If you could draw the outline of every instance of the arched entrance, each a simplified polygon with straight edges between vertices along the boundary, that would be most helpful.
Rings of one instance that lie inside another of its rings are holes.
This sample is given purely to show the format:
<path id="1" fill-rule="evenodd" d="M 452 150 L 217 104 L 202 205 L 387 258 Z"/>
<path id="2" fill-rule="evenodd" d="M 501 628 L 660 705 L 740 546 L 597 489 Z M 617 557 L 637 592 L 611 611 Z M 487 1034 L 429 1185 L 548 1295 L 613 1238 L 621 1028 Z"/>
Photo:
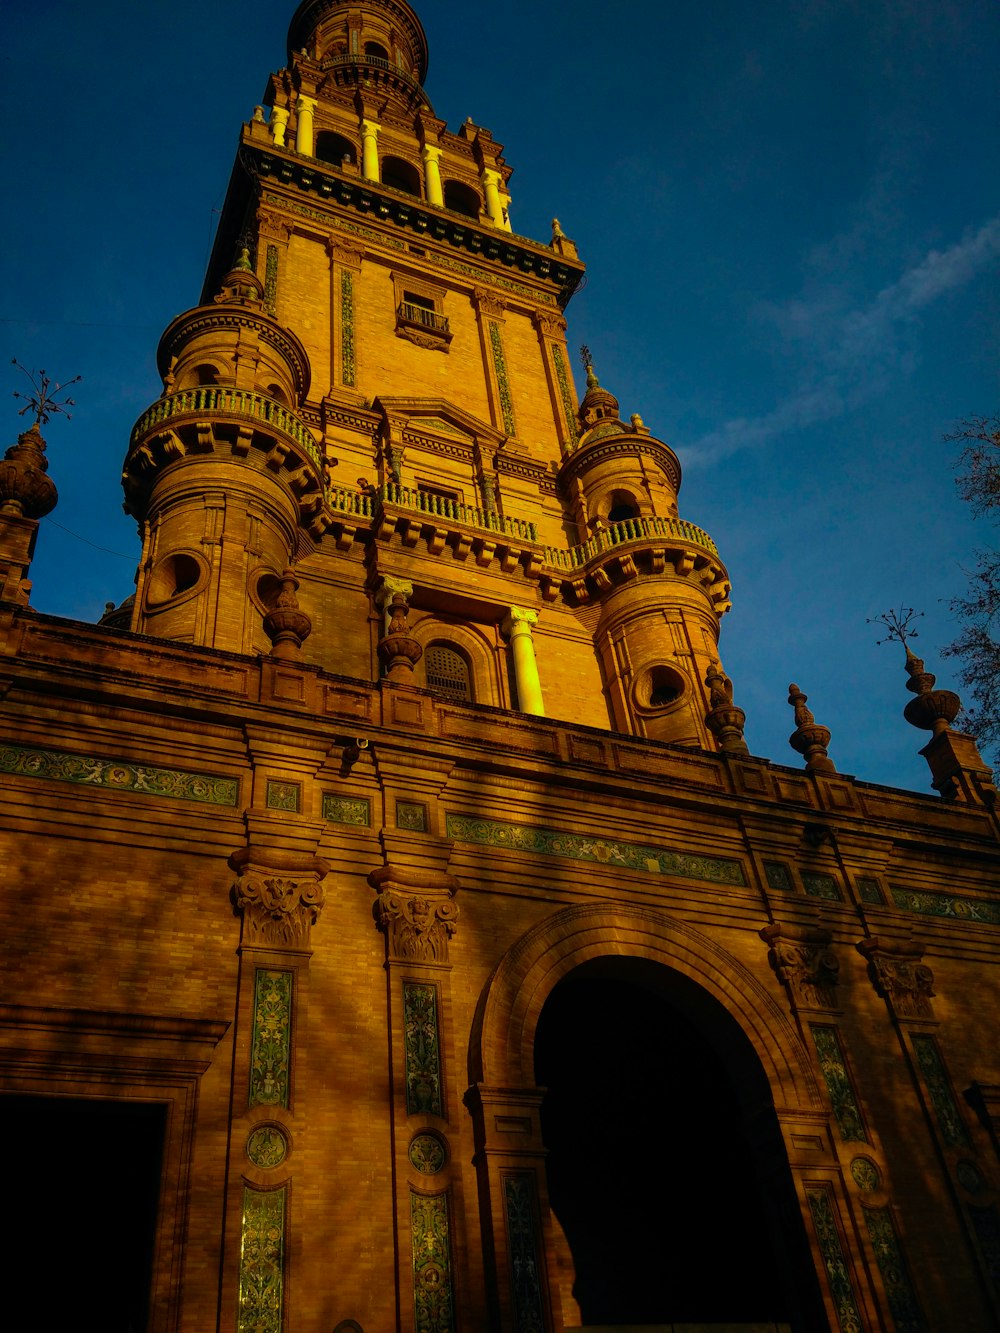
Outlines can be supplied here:
<path id="1" fill-rule="evenodd" d="M 760 1065 L 739 1029 L 720 1005 L 685 977 L 649 960 L 611 955 L 582 964 L 552 988 L 542 1010 L 535 1036 L 536 1080 L 547 1091 L 541 1109 L 549 1203 L 554 1217 L 562 1308 L 566 1327 L 707 1325 L 823 1328 L 824 1322 L 777 1122 Z"/>
<path id="2" fill-rule="evenodd" d="M 652 1327 L 753 1319 L 805 1333 L 828 1328 L 829 1297 L 819 1297 L 816 1274 L 823 1262 L 803 1223 L 804 1181 L 793 1186 L 787 1149 L 794 1140 L 822 1143 L 826 1116 L 812 1067 L 793 1024 L 775 996 L 729 953 L 700 931 L 646 908 L 607 905 L 564 909 L 537 926 L 505 954 L 481 995 L 471 1040 L 469 1105 L 475 1127 L 484 1245 L 497 1333 L 584 1328 L 572 1299 L 563 1306 L 562 1289 L 577 1282 L 574 1266 L 614 1263 L 596 1184 L 598 1162 L 629 1153 L 631 1186 L 655 1196 L 641 1204 L 646 1217 L 677 1210 L 701 1230 L 705 1262 L 682 1291 L 683 1313 L 648 1302 L 626 1306 L 622 1283 L 601 1286 L 589 1273 L 579 1290 L 587 1322 Z M 554 1156 L 565 1156 L 553 1177 L 553 1191 L 567 1221 L 565 1239 L 550 1207 L 542 1123 L 544 1095 L 535 1071 L 536 1047 L 540 1058 L 539 1077 L 557 1077 L 571 1111 L 543 1111 Z M 746 1300 L 723 1313 L 715 1291 L 726 1282 L 739 1285 L 754 1262 L 762 1271 L 747 1282 Z M 594 1114 L 602 1081 L 628 1105 L 615 1124 Z M 662 1254 L 671 1237 L 661 1224 L 657 1243 L 646 1247 L 640 1261 L 664 1269 Z M 619 1191 L 616 1199 L 604 1193 L 604 1209 L 621 1212 L 637 1205 Z M 684 1063 L 684 1098 L 671 1085 L 671 1061 Z M 593 1042 L 567 1035 L 589 1023 Z M 631 1051 L 633 1067 L 627 1077 L 617 1056 Z M 565 1176 L 582 1171 L 586 1179 L 567 1187 Z M 699 1106 L 699 1096 L 713 1103 L 712 1116 Z M 632 1141 L 646 1137 L 645 1154 Z M 707 1298 L 695 1308 L 699 1286 Z"/>

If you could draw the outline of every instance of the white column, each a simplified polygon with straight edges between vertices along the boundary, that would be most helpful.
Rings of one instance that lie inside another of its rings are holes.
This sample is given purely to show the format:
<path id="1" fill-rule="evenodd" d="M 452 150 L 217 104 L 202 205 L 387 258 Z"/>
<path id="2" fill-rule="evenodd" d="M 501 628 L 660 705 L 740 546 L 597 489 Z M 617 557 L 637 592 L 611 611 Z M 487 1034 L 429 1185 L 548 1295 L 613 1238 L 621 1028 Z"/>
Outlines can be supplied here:
<path id="1" fill-rule="evenodd" d="M 503 212 L 500 197 L 499 190 L 502 179 L 499 173 L 491 169 L 485 169 L 482 173 L 482 181 L 485 197 L 487 213 L 492 223 L 498 227 L 503 227 Z"/>
<path id="2" fill-rule="evenodd" d="M 314 113 L 317 104 L 315 98 L 299 95 L 297 102 L 297 110 L 298 114 L 296 138 L 296 152 L 302 155 L 310 157 L 314 155 L 314 142 L 313 135 Z"/>
<path id="3" fill-rule="evenodd" d="M 500 629 L 510 640 L 513 657 L 518 709 L 523 712 L 541 716 L 545 713 L 532 636 L 532 627 L 537 623 L 538 615 L 535 611 L 512 606 Z"/>
<path id="4" fill-rule="evenodd" d="M 425 171 L 425 181 L 427 201 L 431 204 L 441 207 L 444 203 L 443 192 L 439 163 L 442 155 L 442 150 L 431 145 L 425 144 L 422 150 L 422 154 Z"/>
<path id="5" fill-rule="evenodd" d="M 285 108 L 273 107 L 271 111 L 270 122 L 273 140 L 276 147 L 285 147 L 287 128 L 289 117 L 289 110 Z"/>
<path id="6" fill-rule="evenodd" d="M 377 144 L 380 126 L 372 121 L 362 120 L 362 174 L 364 178 L 377 182 L 380 180 Z"/>

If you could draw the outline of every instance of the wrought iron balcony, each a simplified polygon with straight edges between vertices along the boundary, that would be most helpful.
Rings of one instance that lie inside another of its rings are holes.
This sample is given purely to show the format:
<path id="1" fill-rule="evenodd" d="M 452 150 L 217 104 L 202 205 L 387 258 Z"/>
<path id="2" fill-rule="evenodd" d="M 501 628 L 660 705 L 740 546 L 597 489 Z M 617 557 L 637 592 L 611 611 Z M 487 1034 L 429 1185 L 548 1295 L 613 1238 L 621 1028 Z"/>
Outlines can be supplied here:
<path id="1" fill-rule="evenodd" d="M 455 524 L 476 528 L 521 542 L 537 544 L 537 530 L 534 523 L 504 516 L 393 482 L 388 482 L 378 487 L 376 492 L 379 509 L 388 506 L 413 511 Z M 366 495 L 361 497 L 362 501 L 369 500 Z"/>
<path id="2" fill-rule="evenodd" d="M 446 335 L 450 334 L 448 318 L 431 309 L 404 301 L 397 307 L 397 318 L 403 321 L 419 325 L 434 332 Z"/>
<path id="3" fill-rule="evenodd" d="M 602 528 L 587 542 L 564 550 L 548 546 L 544 547 L 545 563 L 550 567 L 571 571 L 582 568 L 605 552 L 619 546 L 631 543 L 643 543 L 648 545 L 651 541 L 681 542 L 698 547 L 718 558 L 717 547 L 709 535 L 692 523 L 680 519 L 660 517 L 636 517 Z"/>

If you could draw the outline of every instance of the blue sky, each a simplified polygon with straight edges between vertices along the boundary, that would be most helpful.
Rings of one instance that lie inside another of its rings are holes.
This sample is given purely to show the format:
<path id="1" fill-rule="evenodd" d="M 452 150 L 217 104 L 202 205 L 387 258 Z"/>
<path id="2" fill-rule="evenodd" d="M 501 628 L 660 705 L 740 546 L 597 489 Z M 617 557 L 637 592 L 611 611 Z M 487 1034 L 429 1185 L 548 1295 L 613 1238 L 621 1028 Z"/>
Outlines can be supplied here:
<path id="1" fill-rule="evenodd" d="M 999 411 L 1000 13 L 991 0 L 701 0 L 555 8 L 513 0 L 502 12 L 426 1 L 418 7 L 431 48 L 428 96 L 453 129 L 469 114 L 507 147 L 516 231 L 546 241 L 555 214 L 589 266 L 587 287 L 569 305 L 570 345 L 589 344 L 602 381 L 682 457 L 681 514 L 711 532 L 734 579 L 734 609 L 724 620 L 721 648 L 754 753 L 795 766 L 786 686 L 796 680 L 833 736 L 830 752 L 839 769 L 870 781 L 929 790 L 921 736 L 901 719 L 906 694 L 899 647 L 878 647 L 866 619 L 900 602 L 926 611 L 916 645 L 945 686 L 954 674 L 937 652 L 956 632 L 947 607 L 989 533 L 956 499 L 947 433 L 961 417 Z M 11 356 L 61 378 L 82 372 L 73 421 L 53 421 L 46 435 L 61 504 L 39 534 L 33 603 L 40 610 L 89 620 L 130 592 L 139 543 L 120 507 L 119 470 L 132 422 L 158 393 L 154 348 L 166 322 L 196 301 L 239 130 L 283 57 L 291 4 L 228 0 L 149 7 L 108 0 L 98 6 L 43 0 L 5 15 L 2 153 L 9 197 L 0 307 L 8 444 L 18 430 Z"/>

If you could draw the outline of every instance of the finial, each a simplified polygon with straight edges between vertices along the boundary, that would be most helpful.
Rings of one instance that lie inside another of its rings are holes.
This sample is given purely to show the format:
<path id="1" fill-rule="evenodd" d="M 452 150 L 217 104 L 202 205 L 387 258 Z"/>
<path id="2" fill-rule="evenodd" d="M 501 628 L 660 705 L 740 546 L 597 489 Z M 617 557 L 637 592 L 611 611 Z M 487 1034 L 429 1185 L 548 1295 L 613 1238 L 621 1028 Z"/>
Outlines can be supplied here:
<path id="1" fill-rule="evenodd" d="M 75 406 L 74 399 L 68 396 L 59 402 L 59 395 L 63 393 L 72 385 L 82 381 L 82 376 L 78 375 L 62 384 L 53 382 L 43 369 L 37 372 L 30 371 L 13 358 L 11 364 L 17 367 L 29 380 L 34 390 L 33 395 L 14 391 L 13 398 L 25 401 L 25 406 L 19 410 L 18 415 L 23 416 L 30 411 L 35 414 L 34 429 L 44 426 L 53 415 L 62 414 L 71 420 L 71 414 L 65 409 Z"/>
<path id="2" fill-rule="evenodd" d="M 634 432 L 641 434 L 649 434 L 649 430 L 645 425 L 643 418 L 639 413 L 632 413 L 630 417 L 630 423 Z"/>
<path id="3" fill-rule="evenodd" d="M 788 703 L 793 707 L 796 724 L 796 729 L 789 738 L 790 746 L 805 757 L 807 771 L 836 772 L 835 766 L 826 751 L 832 737 L 829 729 L 815 722 L 814 715 L 806 706 L 808 696 L 803 693 L 797 684 L 791 683 L 789 687 Z"/>
<path id="4" fill-rule="evenodd" d="M 273 656 L 285 659 L 294 659 L 300 651 L 303 642 L 312 630 L 311 618 L 299 608 L 296 591 L 300 585 L 293 568 L 287 567 L 281 575 L 281 588 L 274 605 L 264 618 L 263 627 L 273 646 Z"/>
<path id="5" fill-rule="evenodd" d="M 235 266 L 235 269 L 249 272 L 253 271 L 250 259 L 249 245 L 244 244 L 241 248 L 238 260 Z"/>
<path id="6" fill-rule="evenodd" d="M 377 643 L 376 650 L 390 680 L 410 682 L 415 665 L 423 655 L 422 645 L 409 634 L 407 598 L 412 595 L 412 584 L 402 579 L 386 577 L 377 595 L 378 603 L 389 613 L 389 623 L 386 633 Z"/>
<path id="7" fill-rule="evenodd" d="M 588 389 L 599 388 L 599 381 L 593 367 L 591 352 L 588 346 L 584 344 L 580 349 L 581 357 L 586 374 L 586 381 Z"/>
<path id="8" fill-rule="evenodd" d="M 878 624 L 884 626 L 886 631 L 884 638 L 875 642 L 878 647 L 887 642 L 898 641 L 903 647 L 909 657 L 911 653 L 907 646 L 907 640 L 918 637 L 918 631 L 910 626 L 912 621 L 923 616 L 924 612 L 916 612 L 912 607 L 906 608 L 901 605 L 898 611 L 891 609 L 873 618 L 866 619 L 866 624 Z"/>
<path id="9" fill-rule="evenodd" d="M 731 680 L 722 673 L 719 663 L 712 662 L 704 679 L 709 691 L 709 709 L 705 716 L 705 724 L 715 737 L 720 749 L 727 752 L 748 754 L 749 750 L 743 736 L 745 712 L 733 703 L 733 688 Z"/>
<path id="10" fill-rule="evenodd" d="M 561 239 L 565 239 L 565 234 L 562 230 L 559 219 L 557 217 L 552 219 L 552 240 Z"/>
<path id="11" fill-rule="evenodd" d="M 918 637 L 917 631 L 911 628 L 911 622 L 924 614 L 901 606 L 898 611 L 889 610 L 865 622 L 884 625 L 887 631 L 885 638 L 877 641 L 878 645 L 895 640 L 903 646 L 905 654 L 904 664 L 908 677 L 906 688 L 916 696 L 904 707 L 904 716 L 909 723 L 919 729 L 932 731 L 936 735 L 948 729 L 961 710 L 961 699 L 955 692 L 934 689 L 936 676 L 926 671 L 924 662 L 911 651 L 907 640 Z"/>

